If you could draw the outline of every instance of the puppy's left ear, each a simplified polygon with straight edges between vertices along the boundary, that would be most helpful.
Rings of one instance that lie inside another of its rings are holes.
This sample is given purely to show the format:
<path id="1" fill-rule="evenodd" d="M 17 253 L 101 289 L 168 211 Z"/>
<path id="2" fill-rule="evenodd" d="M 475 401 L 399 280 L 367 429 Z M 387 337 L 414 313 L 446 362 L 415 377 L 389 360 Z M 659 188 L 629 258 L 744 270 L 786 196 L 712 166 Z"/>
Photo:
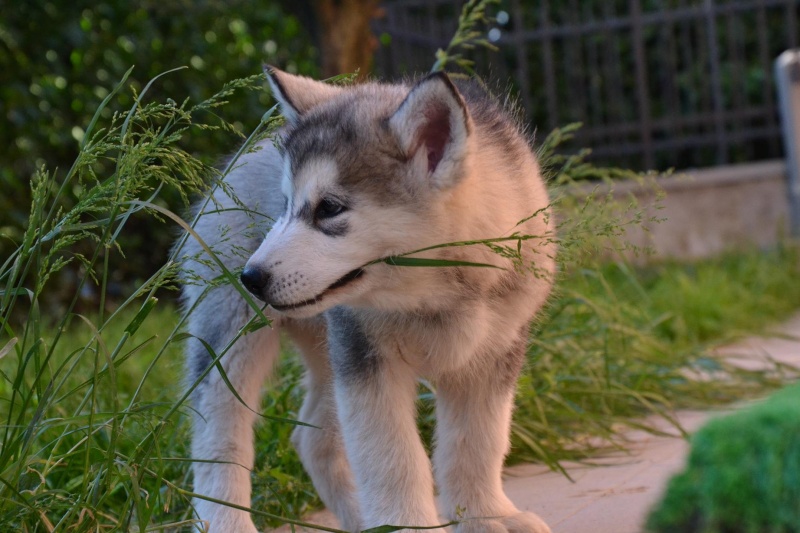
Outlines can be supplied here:
<path id="1" fill-rule="evenodd" d="M 396 136 L 404 153 L 433 186 L 444 189 L 454 185 L 459 179 L 462 172 L 462 163 L 466 154 L 467 140 L 471 127 L 471 121 L 463 98 L 446 74 L 439 72 L 428 76 L 417 83 L 397 110 L 389 120 L 389 126 Z"/>
<path id="2" fill-rule="evenodd" d="M 282 113 L 288 122 L 293 125 L 299 122 L 300 118 L 316 106 L 338 96 L 344 92 L 343 88 L 315 80 L 307 77 L 290 74 L 269 65 L 264 65 L 263 67 L 273 94 L 280 105 Z"/>

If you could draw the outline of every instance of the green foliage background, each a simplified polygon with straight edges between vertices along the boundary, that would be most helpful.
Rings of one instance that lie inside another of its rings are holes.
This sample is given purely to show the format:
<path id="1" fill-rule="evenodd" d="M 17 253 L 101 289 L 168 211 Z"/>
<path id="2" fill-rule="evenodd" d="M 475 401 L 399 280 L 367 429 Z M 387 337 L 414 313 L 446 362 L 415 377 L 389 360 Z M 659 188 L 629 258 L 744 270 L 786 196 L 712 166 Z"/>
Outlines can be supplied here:
<path id="1" fill-rule="evenodd" d="M 6 258 L 17 246 L 27 223 L 30 203 L 30 180 L 36 170 L 43 166 L 65 174 L 75 160 L 83 133 L 100 103 L 131 66 L 135 66 L 128 83 L 137 92 L 153 77 L 175 67 L 188 66 L 180 75 L 162 77 L 149 92 L 150 99 L 163 100 L 168 96 L 180 102 L 186 97 L 197 103 L 215 94 L 226 81 L 258 74 L 264 61 L 292 71 L 312 75 L 316 74 L 316 51 L 307 32 L 295 18 L 284 13 L 277 2 L 244 0 L 182 0 L 26 1 L 0 0 L 0 115 L 6 121 L 0 132 L 0 258 Z M 162 264 L 175 234 L 165 232 L 156 219 L 141 217 L 132 221 L 137 231 L 127 232 L 122 248 L 151 250 L 134 261 L 118 260 L 113 266 L 117 284 L 131 286 L 147 278 Z M 230 97 L 230 103 L 220 110 L 239 132 L 251 132 L 270 103 L 268 91 L 239 91 Z M 212 164 L 242 142 L 226 130 L 191 136 L 191 145 L 184 140 L 180 143 L 203 162 Z M 104 120 L 110 118 L 113 109 L 129 109 L 134 99 L 132 91 L 120 91 L 103 113 Z M 162 194 L 163 201 L 178 212 L 183 209 L 175 190 Z M 64 198 L 64 209 L 72 207 L 81 193 L 80 185 L 75 185 Z M 74 286 L 75 272 L 67 271 L 61 281 L 66 293 Z"/>

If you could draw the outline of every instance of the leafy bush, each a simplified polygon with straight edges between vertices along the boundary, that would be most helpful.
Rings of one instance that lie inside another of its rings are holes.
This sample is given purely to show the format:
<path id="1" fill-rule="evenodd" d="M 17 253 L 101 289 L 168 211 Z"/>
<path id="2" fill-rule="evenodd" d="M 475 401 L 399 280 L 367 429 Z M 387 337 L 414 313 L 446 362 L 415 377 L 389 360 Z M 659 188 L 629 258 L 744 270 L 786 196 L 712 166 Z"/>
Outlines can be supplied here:
<path id="1" fill-rule="evenodd" d="M 795 385 L 777 393 L 765 401 L 742 411 L 711 421 L 692 438 L 692 449 L 686 469 L 671 480 L 663 500 L 648 518 L 648 529 L 654 532 L 711 533 L 800 533 L 800 386 Z"/>
<path id="2" fill-rule="evenodd" d="M 128 79 L 130 90 L 118 91 L 100 114 L 104 122 L 110 119 L 115 109 L 130 108 L 147 81 L 168 70 L 183 66 L 190 67 L 179 75 L 164 77 L 150 88 L 149 97 L 163 102 L 169 97 L 180 103 L 188 98 L 195 103 L 208 99 L 227 81 L 258 74 L 264 61 L 298 72 L 314 75 L 316 50 L 296 19 L 284 13 L 276 2 L 241 0 L 118 0 L 58 2 L 52 0 L 40 2 L 17 2 L 2 9 L 0 20 L 0 115 L 8 121 L 0 131 L 0 231 L 0 258 L 8 256 L 17 245 L 28 222 L 31 178 L 42 166 L 60 174 L 70 169 L 98 104 L 134 64 Z M 146 248 L 151 252 L 135 261 L 113 260 L 115 278 L 110 290 L 115 298 L 130 290 L 153 274 L 165 260 L 174 235 L 163 231 L 154 219 L 136 216 L 130 223 L 133 229 L 122 237 L 123 243 L 137 249 Z M 239 134 L 253 130 L 270 100 L 267 90 L 251 90 L 228 95 L 229 105 L 206 112 L 221 114 Z M 177 144 L 208 165 L 237 147 L 242 141 L 222 130 L 184 136 Z M 73 293 L 81 274 L 70 269 L 62 274 L 63 293 L 50 297 L 61 302 Z M 85 191 L 81 185 L 73 184 L 60 195 L 61 206 L 67 210 L 77 204 Z M 173 188 L 166 188 L 157 201 L 180 211 L 180 194 Z M 98 175 L 106 172 L 107 164 L 101 159 L 96 162 Z M 85 286 L 84 296 L 100 297 L 97 291 Z"/>

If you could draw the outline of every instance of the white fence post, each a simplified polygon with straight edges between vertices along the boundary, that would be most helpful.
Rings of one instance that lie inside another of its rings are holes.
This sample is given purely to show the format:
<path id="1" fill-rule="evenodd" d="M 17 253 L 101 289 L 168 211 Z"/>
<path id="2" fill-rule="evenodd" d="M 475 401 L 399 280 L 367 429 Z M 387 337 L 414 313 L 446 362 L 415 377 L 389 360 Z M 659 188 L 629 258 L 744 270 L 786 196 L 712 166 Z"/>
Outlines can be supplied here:
<path id="1" fill-rule="evenodd" d="M 783 52 L 775 61 L 775 76 L 780 103 L 779 107 L 780 111 L 788 175 L 788 188 L 792 234 L 800 237 L 800 49 L 794 49 Z"/>

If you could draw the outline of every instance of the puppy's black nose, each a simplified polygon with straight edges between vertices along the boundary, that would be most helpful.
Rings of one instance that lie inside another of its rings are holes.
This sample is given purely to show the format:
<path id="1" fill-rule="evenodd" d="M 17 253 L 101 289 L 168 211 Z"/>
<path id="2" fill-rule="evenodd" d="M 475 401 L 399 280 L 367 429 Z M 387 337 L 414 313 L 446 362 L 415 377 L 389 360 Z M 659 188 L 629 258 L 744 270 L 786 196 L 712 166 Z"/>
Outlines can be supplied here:
<path id="1" fill-rule="evenodd" d="M 240 277 L 242 283 L 246 289 L 259 298 L 263 300 L 264 298 L 264 290 L 269 283 L 270 279 L 269 273 L 257 268 L 251 267 L 246 267 L 243 271 Z"/>

